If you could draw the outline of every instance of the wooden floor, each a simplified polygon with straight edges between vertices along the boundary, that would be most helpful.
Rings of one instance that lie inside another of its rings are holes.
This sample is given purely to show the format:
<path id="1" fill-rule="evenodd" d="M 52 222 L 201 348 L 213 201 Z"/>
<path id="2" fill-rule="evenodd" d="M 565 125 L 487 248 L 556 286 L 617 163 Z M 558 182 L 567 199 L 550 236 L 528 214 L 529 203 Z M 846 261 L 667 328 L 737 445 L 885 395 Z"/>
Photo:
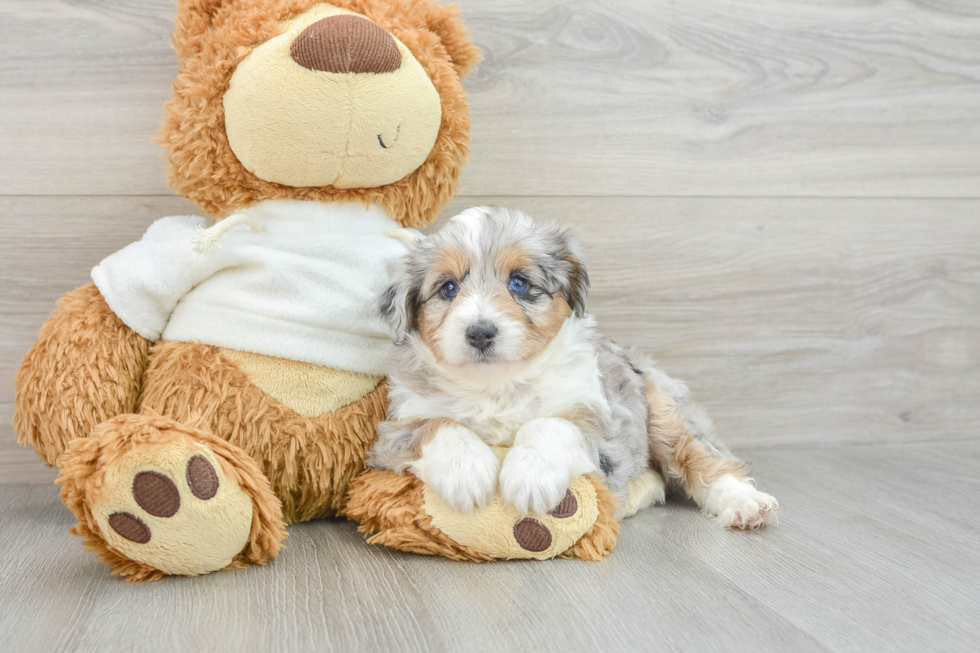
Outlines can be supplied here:
<path id="1" fill-rule="evenodd" d="M 618 650 L 887 651 L 975 650 L 980 634 L 980 516 L 980 206 L 980 4 L 972 0 L 698 0 L 459 0 L 485 60 L 465 82 L 472 106 L 473 147 L 458 199 L 439 220 L 473 204 L 504 204 L 576 226 L 584 237 L 594 288 L 589 301 L 605 333 L 653 353 L 670 373 L 687 380 L 730 444 L 754 463 L 756 477 L 784 506 L 779 526 L 764 534 L 723 533 L 682 502 L 647 511 L 625 524 L 617 553 L 602 563 L 552 562 L 474 566 L 368 548 L 346 522 L 321 522 L 292 527 L 287 551 L 271 567 L 132 587 L 114 578 L 66 532 L 72 521 L 33 451 L 17 446 L 12 427 L 13 375 L 58 296 L 84 282 L 99 259 L 135 240 L 158 217 L 196 210 L 166 188 L 165 156 L 153 142 L 177 67 L 168 40 L 175 7 L 172 0 L 0 0 L 0 562 L 0 650 L 297 650 Z"/>
<path id="2" fill-rule="evenodd" d="M 559 561 L 474 564 L 400 553 L 366 545 L 350 522 L 320 521 L 291 527 L 285 551 L 271 566 L 132 586 L 114 578 L 66 532 L 72 521 L 50 485 L 0 485 L 0 650 L 147 651 L 199 650 L 436 651 L 821 651 L 874 652 L 975 651 L 980 632 L 980 514 L 976 509 L 980 442 L 957 443 L 850 444 L 745 450 L 761 480 L 787 506 L 776 529 L 746 534 L 718 529 L 686 502 L 648 509 L 625 523 L 616 553 L 602 562 Z"/>

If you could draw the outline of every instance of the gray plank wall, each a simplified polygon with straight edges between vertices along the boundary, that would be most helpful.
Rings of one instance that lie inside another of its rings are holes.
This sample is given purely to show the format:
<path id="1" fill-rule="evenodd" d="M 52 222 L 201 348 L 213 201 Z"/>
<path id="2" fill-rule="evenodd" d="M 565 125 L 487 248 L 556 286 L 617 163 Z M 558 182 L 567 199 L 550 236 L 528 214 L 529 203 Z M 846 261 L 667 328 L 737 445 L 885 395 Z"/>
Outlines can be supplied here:
<path id="1" fill-rule="evenodd" d="M 462 0 L 465 15 L 486 60 L 467 81 L 473 113 L 473 150 L 458 199 L 444 214 L 481 202 L 510 205 L 578 226 L 585 238 L 595 283 L 591 304 L 609 335 L 647 349 L 692 387 L 735 448 L 810 446 L 836 442 L 931 441 L 976 438 L 980 407 L 980 5 L 972 0 L 749 0 L 562 2 L 555 0 Z M 0 0 L 0 384 L 0 482 L 49 482 L 55 475 L 15 442 L 12 426 L 12 375 L 59 295 L 87 280 L 88 269 L 102 257 L 137 238 L 153 219 L 194 208 L 167 190 L 164 155 L 153 141 L 176 69 L 168 34 L 175 7 L 167 0 Z"/>

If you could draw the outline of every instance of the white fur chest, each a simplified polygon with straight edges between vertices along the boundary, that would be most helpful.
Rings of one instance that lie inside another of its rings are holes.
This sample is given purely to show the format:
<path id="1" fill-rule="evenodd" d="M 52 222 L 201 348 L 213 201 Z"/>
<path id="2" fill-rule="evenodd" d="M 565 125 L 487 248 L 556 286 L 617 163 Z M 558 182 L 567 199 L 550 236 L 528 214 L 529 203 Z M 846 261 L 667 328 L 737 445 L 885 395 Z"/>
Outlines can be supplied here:
<path id="1" fill-rule="evenodd" d="M 584 405 L 601 414 L 608 414 L 609 406 L 603 392 L 593 338 L 593 322 L 591 318 L 573 319 L 568 320 L 545 351 L 536 359 L 517 371 L 488 368 L 472 370 L 467 373 L 457 371 L 445 372 L 430 380 L 432 387 L 427 391 L 415 391 L 395 375 L 391 392 L 398 419 L 431 419 L 441 417 L 449 418 L 464 425 L 491 445 L 510 445 L 520 427 L 534 419 L 546 417 L 558 417 Z"/>
<path id="2" fill-rule="evenodd" d="M 473 431 L 487 444 L 508 446 L 512 444 L 516 434 L 522 425 L 536 418 L 558 415 L 572 407 L 566 401 L 554 396 L 542 395 L 540 387 L 520 385 L 510 385 L 509 387 L 495 388 L 473 395 L 459 396 L 452 402 L 458 411 L 453 418 Z"/>

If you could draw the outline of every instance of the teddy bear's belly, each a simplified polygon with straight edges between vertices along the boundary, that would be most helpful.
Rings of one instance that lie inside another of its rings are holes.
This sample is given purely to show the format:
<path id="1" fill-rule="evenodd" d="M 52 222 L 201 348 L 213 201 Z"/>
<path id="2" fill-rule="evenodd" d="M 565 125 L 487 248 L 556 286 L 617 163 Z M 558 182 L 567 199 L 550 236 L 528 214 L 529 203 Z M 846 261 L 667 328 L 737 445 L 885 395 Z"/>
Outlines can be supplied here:
<path id="1" fill-rule="evenodd" d="M 236 361 L 254 385 L 301 416 L 312 417 L 333 412 L 358 400 L 372 392 L 381 380 L 379 377 L 247 352 L 220 348 L 220 353 L 225 357 Z"/>
<path id="2" fill-rule="evenodd" d="M 376 438 L 377 424 L 385 418 L 387 388 L 383 378 L 348 373 L 303 363 L 247 354 L 193 342 L 159 341 L 153 345 L 142 383 L 139 412 L 160 414 L 192 427 L 201 428 L 234 445 L 256 461 L 281 502 L 286 523 L 304 521 L 341 510 L 346 502 L 348 484 L 363 470 L 365 456 Z"/>

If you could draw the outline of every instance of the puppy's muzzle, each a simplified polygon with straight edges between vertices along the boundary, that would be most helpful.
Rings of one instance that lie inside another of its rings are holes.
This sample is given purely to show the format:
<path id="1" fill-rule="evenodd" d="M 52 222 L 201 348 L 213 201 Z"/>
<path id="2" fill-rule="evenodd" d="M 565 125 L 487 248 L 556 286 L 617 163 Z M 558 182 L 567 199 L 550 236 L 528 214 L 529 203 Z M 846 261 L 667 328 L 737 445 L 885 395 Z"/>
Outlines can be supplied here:
<path id="1" fill-rule="evenodd" d="M 497 329 L 495 325 L 485 322 L 481 322 L 468 327 L 465 333 L 468 344 L 479 351 L 484 352 L 491 347 L 497 334 Z"/>

